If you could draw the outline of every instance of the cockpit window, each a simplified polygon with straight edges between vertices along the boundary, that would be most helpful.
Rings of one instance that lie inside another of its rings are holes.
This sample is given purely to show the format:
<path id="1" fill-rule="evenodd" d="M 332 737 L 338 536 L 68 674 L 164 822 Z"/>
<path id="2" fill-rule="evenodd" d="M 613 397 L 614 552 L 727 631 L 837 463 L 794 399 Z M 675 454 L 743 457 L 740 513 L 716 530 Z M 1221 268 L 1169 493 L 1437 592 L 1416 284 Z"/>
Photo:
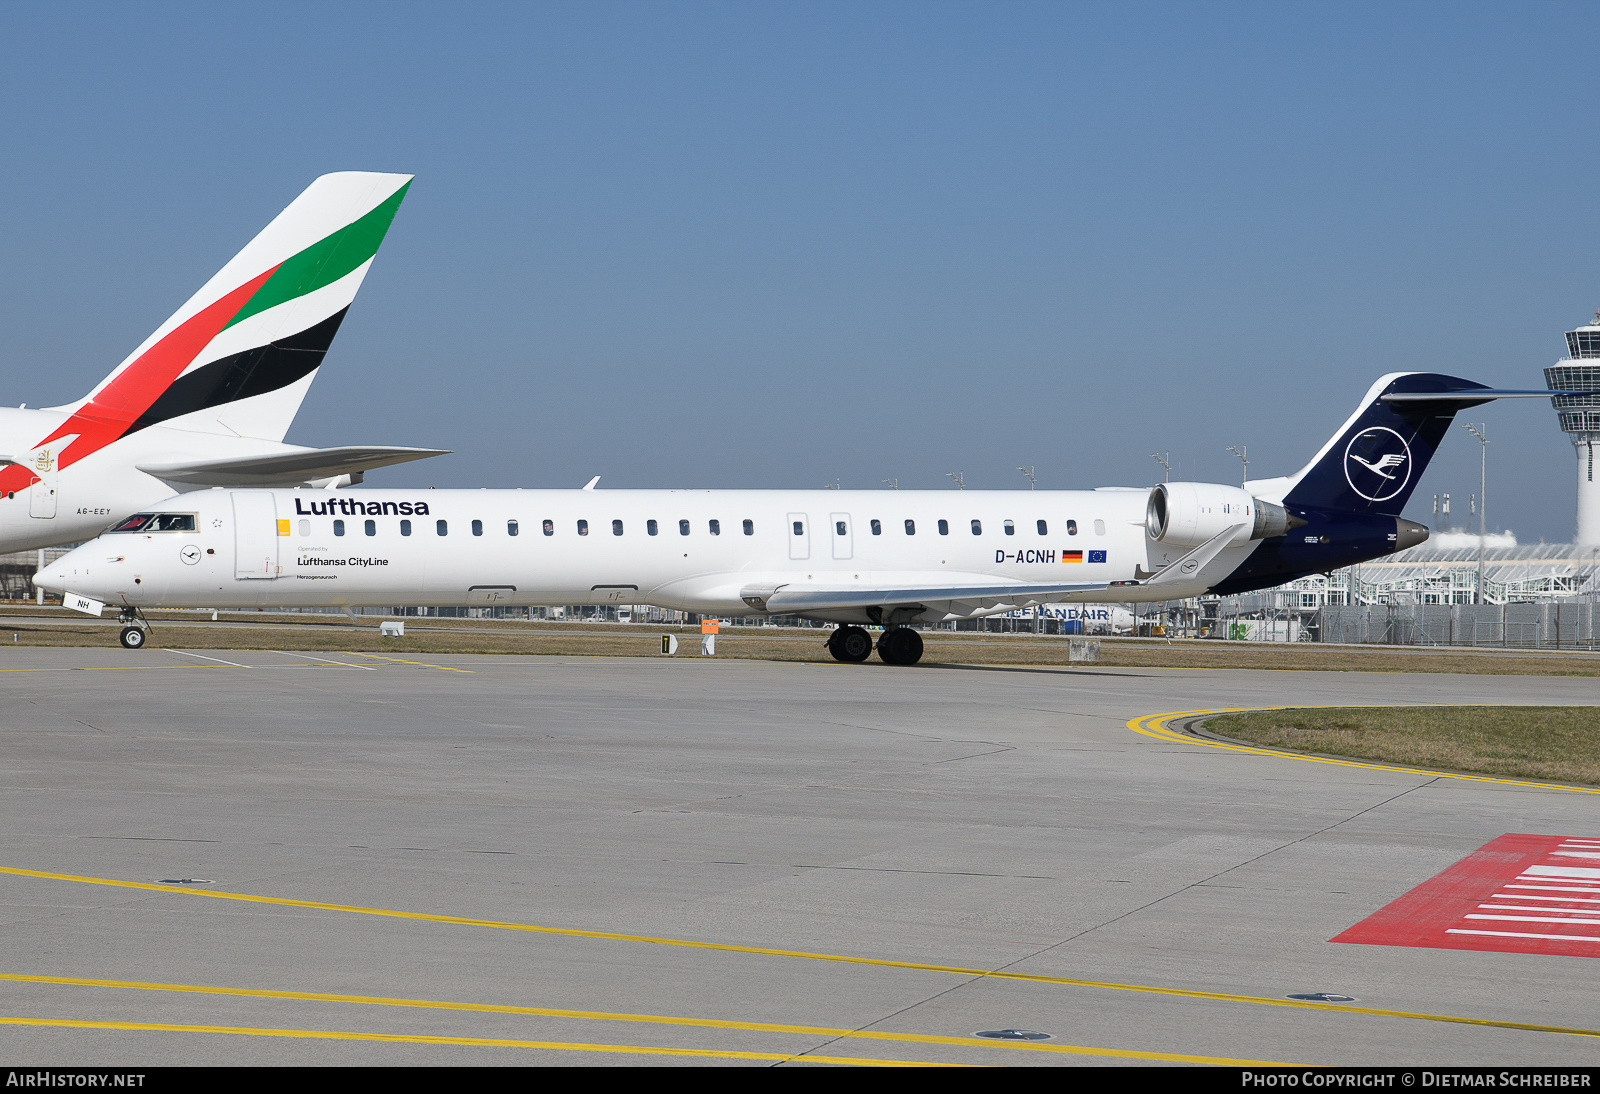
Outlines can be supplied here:
<path id="1" fill-rule="evenodd" d="M 129 517 L 111 528 L 110 532 L 143 532 L 196 531 L 196 514 L 156 514 L 144 513 Z"/>

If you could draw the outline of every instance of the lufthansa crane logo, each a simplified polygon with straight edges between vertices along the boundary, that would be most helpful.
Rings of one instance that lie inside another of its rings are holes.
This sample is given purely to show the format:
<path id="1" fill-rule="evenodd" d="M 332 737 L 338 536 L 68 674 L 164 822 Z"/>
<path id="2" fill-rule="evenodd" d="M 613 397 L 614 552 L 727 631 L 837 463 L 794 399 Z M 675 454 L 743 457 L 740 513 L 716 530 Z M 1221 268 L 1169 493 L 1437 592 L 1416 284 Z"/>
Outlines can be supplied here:
<path id="1" fill-rule="evenodd" d="M 1397 495 L 1408 484 L 1411 467 L 1411 454 L 1408 444 L 1398 433 L 1386 427 L 1371 427 L 1356 435 L 1347 445 L 1344 461 L 1346 480 L 1358 495 L 1372 501 L 1385 501 Z"/>

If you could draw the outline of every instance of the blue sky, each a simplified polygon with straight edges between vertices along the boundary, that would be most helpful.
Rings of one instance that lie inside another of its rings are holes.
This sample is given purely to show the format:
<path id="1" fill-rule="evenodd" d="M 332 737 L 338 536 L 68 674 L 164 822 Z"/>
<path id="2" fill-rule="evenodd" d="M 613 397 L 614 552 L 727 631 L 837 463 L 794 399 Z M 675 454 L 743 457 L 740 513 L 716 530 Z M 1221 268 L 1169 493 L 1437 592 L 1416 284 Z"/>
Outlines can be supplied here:
<path id="1" fill-rule="evenodd" d="M 4 226 L 0 316 L 10 337 L 4 397 L 37 407 L 82 395 L 317 174 L 342 168 L 414 172 L 417 180 L 289 438 L 299 444 L 396 443 L 454 448 L 458 455 L 371 475 L 372 485 L 503 486 L 714 486 L 947 488 L 959 469 L 970 488 L 1023 488 L 1017 465 L 1035 465 L 1041 488 L 1147 484 L 1162 474 L 1148 453 L 1171 450 L 1177 478 L 1233 482 L 1241 443 L 1262 476 L 1298 468 L 1384 371 L 1438 370 L 1501 386 L 1543 386 L 1540 369 L 1562 354 L 1561 333 L 1600 308 L 1600 258 L 1593 252 L 1598 105 L 1585 34 L 1594 8 L 1576 5 L 1278 5 L 862 4 L 66 5 L 0 8 Z M 1574 457 L 1546 402 L 1532 401 L 1469 412 L 1489 425 L 1490 522 L 1529 541 L 1572 537 Z M 1459 428 L 1424 477 L 1409 514 L 1428 523 L 1432 494 L 1477 492 L 1478 445 Z"/>

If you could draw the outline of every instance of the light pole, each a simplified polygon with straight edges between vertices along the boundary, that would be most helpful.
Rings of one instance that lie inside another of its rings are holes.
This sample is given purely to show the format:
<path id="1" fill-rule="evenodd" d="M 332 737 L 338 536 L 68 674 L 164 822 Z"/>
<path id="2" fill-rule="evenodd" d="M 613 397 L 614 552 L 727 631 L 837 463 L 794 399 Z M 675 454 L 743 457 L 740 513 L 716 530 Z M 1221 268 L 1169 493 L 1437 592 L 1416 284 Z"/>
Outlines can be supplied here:
<path id="1" fill-rule="evenodd" d="M 881 481 L 888 485 L 893 490 L 898 490 L 898 479 L 885 479 Z"/>
<path id="2" fill-rule="evenodd" d="M 1488 442 L 1485 423 L 1462 423 L 1480 442 L 1480 490 L 1477 498 L 1480 527 L 1477 572 L 1477 585 L 1475 603 L 1483 604 L 1484 558 L 1486 527 L 1486 447 Z"/>
<path id="3" fill-rule="evenodd" d="M 1035 489 L 1035 477 L 1034 473 L 1035 469 L 1033 464 L 1025 468 L 1020 466 L 1016 469 L 1026 475 L 1030 482 L 1030 490 Z"/>
<path id="4" fill-rule="evenodd" d="M 959 489 L 964 490 L 964 471 L 960 471 L 953 473 L 947 473 L 947 477 L 952 478 L 956 483 Z"/>
<path id="5" fill-rule="evenodd" d="M 1227 450 L 1234 453 L 1243 462 L 1244 468 L 1244 474 L 1242 480 L 1242 486 L 1248 482 L 1248 469 L 1247 446 L 1229 446 Z"/>
<path id="6" fill-rule="evenodd" d="M 1157 461 L 1164 469 L 1165 473 L 1165 481 L 1170 482 L 1170 474 L 1171 470 L 1170 457 L 1170 450 L 1163 454 L 1151 453 L 1150 455 L 1152 459 Z"/>

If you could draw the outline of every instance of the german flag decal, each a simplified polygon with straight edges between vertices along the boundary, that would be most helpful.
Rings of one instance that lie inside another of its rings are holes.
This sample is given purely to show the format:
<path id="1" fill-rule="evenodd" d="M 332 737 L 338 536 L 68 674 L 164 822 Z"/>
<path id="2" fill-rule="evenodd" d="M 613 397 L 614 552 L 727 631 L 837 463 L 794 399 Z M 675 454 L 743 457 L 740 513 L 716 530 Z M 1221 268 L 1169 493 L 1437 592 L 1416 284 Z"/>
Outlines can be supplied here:
<path id="1" fill-rule="evenodd" d="M 1064 550 L 1062 553 L 1062 561 L 1066 563 L 1080 563 L 1084 561 L 1084 553 L 1080 550 Z"/>

